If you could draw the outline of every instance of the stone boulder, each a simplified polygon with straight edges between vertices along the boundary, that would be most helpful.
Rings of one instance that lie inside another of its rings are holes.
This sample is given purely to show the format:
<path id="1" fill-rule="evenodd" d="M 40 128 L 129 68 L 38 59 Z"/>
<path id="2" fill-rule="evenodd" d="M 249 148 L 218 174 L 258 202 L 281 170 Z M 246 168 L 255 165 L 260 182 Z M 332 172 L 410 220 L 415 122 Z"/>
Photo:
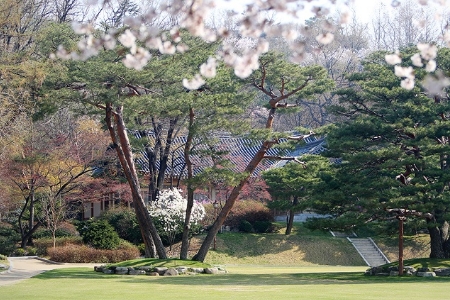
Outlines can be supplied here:
<path id="1" fill-rule="evenodd" d="M 141 267 L 136 267 L 137 270 L 142 270 L 148 273 L 152 271 L 153 269 L 153 267 L 149 266 L 139 266 Z"/>
<path id="2" fill-rule="evenodd" d="M 216 267 L 212 267 L 214 268 L 206 268 L 204 269 L 204 273 L 209 274 L 219 274 L 219 269 Z"/>
<path id="3" fill-rule="evenodd" d="M 435 269 L 434 271 L 437 276 L 450 276 L 450 268 L 437 268 L 439 269 Z"/>
<path id="4" fill-rule="evenodd" d="M 132 269 L 133 270 L 129 270 L 128 274 L 131 275 L 146 275 L 146 272 L 144 270 L 140 270 Z"/>
<path id="5" fill-rule="evenodd" d="M 420 272 L 418 271 L 416 275 L 422 277 L 436 277 L 436 273 L 434 272 Z"/>
<path id="6" fill-rule="evenodd" d="M 175 276 L 179 275 L 178 271 L 174 268 L 170 268 L 162 275 L 165 276 Z"/>
<path id="7" fill-rule="evenodd" d="M 197 273 L 199 274 L 204 273 L 204 268 L 189 268 L 188 271 L 190 272 Z"/>
<path id="8" fill-rule="evenodd" d="M 169 269 L 166 267 L 155 267 L 153 271 L 157 272 L 160 275 L 164 275 L 164 273 Z"/>
<path id="9" fill-rule="evenodd" d="M 181 267 L 177 267 L 176 270 L 177 270 L 179 274 L 186 274 L 188 272 L 188 268 L 184 266 L 179 266 Z"/>

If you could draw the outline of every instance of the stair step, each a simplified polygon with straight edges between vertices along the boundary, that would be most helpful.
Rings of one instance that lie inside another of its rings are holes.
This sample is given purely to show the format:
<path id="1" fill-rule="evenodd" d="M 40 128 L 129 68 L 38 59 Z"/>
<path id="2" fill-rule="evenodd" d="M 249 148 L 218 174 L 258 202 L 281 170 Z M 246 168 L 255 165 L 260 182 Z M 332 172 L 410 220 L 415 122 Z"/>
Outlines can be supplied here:
<path id="1" fill-rule="evenodd" d="M 373 243 L 370 239 L 366 238 L 348 238 L 349 242 L 350 241 L 361 256 L 369 266 L 378 266 L 384 264 L 389 263 L 377 247 Z"/>

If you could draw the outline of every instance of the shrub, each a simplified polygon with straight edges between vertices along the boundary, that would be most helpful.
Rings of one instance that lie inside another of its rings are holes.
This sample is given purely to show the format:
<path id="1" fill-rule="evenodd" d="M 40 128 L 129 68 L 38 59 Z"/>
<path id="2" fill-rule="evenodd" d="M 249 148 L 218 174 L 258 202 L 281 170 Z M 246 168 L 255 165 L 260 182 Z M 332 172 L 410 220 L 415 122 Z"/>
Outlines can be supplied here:
<path id="1" fill-rule="evenodd" d="M 118 247 L 120 243 L 120 239 L 117 233 L 111 225 L 107 221 L 103 220 L 90 220 L 85 222 L 79 223 L 78 227 L 78 231 L 79 231 L 84 243 L 88 244 L 97 249 L 114 249 Z"/>
<path id="2" fill-rule="evenodd" d="M 121 207 L 119 208 L 109 209 L 103 213 L 100 217 L 100 219 L 105 220 L 112 225 L 116 232 L 118 233 L 119 237 L 130 242 L 134 244 L 139 244 L 143 242 L 141 233 L 137 219 L 136 215 L 133 209 Z"/>
<path id="3" fill-rule="evenodd" d="M 36 256 L 37 254 L 37 248 L 33 247 L 27 247 L 25 248 L 19 248 L 15 249 L 12 255 L 17 256 Z"/>
<path id="4" fill-rule="evenodd" d="M 26 249 L 22 248 L 18 248 L 14 250 L 13 255 L 16 256 L 26 256 L 27 254 L 27 253 Z"/>
<path id="5" fill-rule="evenodd" d="M 48 249 L 48 254 L 50 259 L 57 262 L 72 263 L 113 263 L 138 258 L 140 255 L 139 249 L 135 246 L 125 242 L 120 245 L 117 249 L 113 250 L 97 249 L 83 245 L 68 245 L 60 247 Z"/>
<path id="6" fill-rule="evenodd" d="M 248 221 L 246 220 L 242 220 L 239 226 L 239 230 L 243 232 L 247 232 L 248 233 L 253 232 L 253 228 L 252 224 Z"/>
<path id="7" fill-rule="evenodd" d="M 260 233 L 265 233 L 272 232 L 276 229 L 275 228 L 270 221 L 257 221 L 253 224 L 253 228 L 255 232 Z"/>
<path id="8" fill-rule="evenodd" d="M 16 232 L 10 224 L 0 222 L 0 254 L 8 255 L 12 254 L 15 248 L 16 248 L 16 244 L 20 241 L 20 237 L 19 233 Z"/>
<path id="9" fill-rule="evenodd" d="M 60 224 L 56 231 L 56 238 L 63 237 L 79 236 L 77 229 L 76 231 L 76 226 L 68 222 L 65 222 Z M 37 230 L 33 236 L 33 237 L 37 239 L 44 238 L 51 238 L 52 234 L 51 230 L 44 227 L 42 227 Z"/>
<path id="10" fill-rule="evenodd" d="M 7 260 L 7 256 L 0 254 L 0 260 Z"/>
<path id="11" fill-rule="evenodd" d="M 272 222 L 273 218 L 272 214 L 268 208 L 262 202 L 251 200 L 242 200 L 236 202 L 226 221 L 224 225 L 228 225 L 232 228 L 239 228 L 242 221 L 247 221 L 251 224 L 255 224 L 255 222 L 261 221 Z"/>
<path id="12" fill-rule="evenodd" d="M 46 256 L 47 254 L 47 249 L 49 248 L 53 248 L 53 239 L 51 238 L 42 238 L 34 240 L 34 246 L 36 247 L 37 251 L 37 255 L 42 256 Z M 79 236 L 74 236 L 70 237 L 66 237 L 56 238 L 56 247 L 59 247 L 69 245 L 69 244 L 74 245 L 82 245 L 83 243 L 82 238 Z"/>

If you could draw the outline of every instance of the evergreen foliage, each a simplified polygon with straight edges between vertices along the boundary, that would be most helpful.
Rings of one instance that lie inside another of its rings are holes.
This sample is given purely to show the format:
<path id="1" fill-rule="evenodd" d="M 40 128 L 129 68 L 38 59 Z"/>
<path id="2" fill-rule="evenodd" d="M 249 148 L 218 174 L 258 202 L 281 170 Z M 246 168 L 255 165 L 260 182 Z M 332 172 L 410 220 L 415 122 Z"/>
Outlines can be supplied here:
<path id="1" fill-rule="evenodd" d="M 313 207 L 325 213 L 331 213 L 336 219 L 332 221 L 328 220 L 328 227 L 345 229 L 363 225 L 367 222 L 395 219 L 396 215 L 389 212 L 389 209 L 406 209 L 412 213 L 406 219 L 421 218 L 426 220 L 431 240 L 431 257 L 449 257 L 450 247 L 448 239 L 448 221 L 450 217 L 448 210 L 450 204 L 449 189 L 448 161 L 450 148 L 449 141 L 450 124 L 448 120 L 450 112 L 450 104 L 447 94 L 433 97 L 428 95 L 418 86 L 411 90 L 401 88 L 392 66 L 386 64 L 383 59 L 385 52 L 376 52 L 369 56 L 363 64 L 364 68 L 362 72 L 350 76 L 351 87 L 338 91 L 341 104 L 333 110 L 346 118 L 330 131 L 327 137 L 330 157 L 341 158 L 342 162 L 337 167 L 336 177 L 325 178 L 318 186 Z M 444 72 L 450 71 L 446 67 L 449 57 L 447 50 L 441 50 L 437 59 L 439 68 Z M 402 53 L 403 61 L 407 61 L 414 49 L 405 49 Z M 423 78 L 424 72 L 416 69 L 416 78 Z"/>
<path id="2" fill-rule="evenodd" d="M 103 213 L 100 217 L 100 219 L 105 220 L 111 225 L 118 234 L 120 238 L 128 241 L 134 244 L 139 244 L 143 242 L 142 237 L 137 219 L 134 210 L 127 208 L 120 207 L 120 208 L 109 209 Z"/>
<path id="3" fill-rule="evenodd" d="M 83 239 L 83 242 L 97 249 L 106 249 L 110 250 L 115 249 L 120 245 L 120 240 L 119 236 L 112 226 L 105 220 L 98 220 L 92 219 L 87 221 L 79 223 L 78 226 L 78 230 L 80 234 Z"/>

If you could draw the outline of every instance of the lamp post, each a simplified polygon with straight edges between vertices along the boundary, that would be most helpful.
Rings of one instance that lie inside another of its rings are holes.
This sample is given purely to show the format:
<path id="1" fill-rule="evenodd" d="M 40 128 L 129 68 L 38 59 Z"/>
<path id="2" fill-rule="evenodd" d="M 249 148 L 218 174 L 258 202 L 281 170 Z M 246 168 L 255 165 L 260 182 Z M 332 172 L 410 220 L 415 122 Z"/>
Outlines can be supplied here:
<path id="1" fill-rule="evenodd" d="M 217 218 L 217 213 L 219 206 L 219 204 L 216 199 L 213 203 L 214 212 L 214 216 L 216 220 Z M 216 238 L 217 232 L 215 236 L 214 234 L 213 250 L 216 250 Z"/>

